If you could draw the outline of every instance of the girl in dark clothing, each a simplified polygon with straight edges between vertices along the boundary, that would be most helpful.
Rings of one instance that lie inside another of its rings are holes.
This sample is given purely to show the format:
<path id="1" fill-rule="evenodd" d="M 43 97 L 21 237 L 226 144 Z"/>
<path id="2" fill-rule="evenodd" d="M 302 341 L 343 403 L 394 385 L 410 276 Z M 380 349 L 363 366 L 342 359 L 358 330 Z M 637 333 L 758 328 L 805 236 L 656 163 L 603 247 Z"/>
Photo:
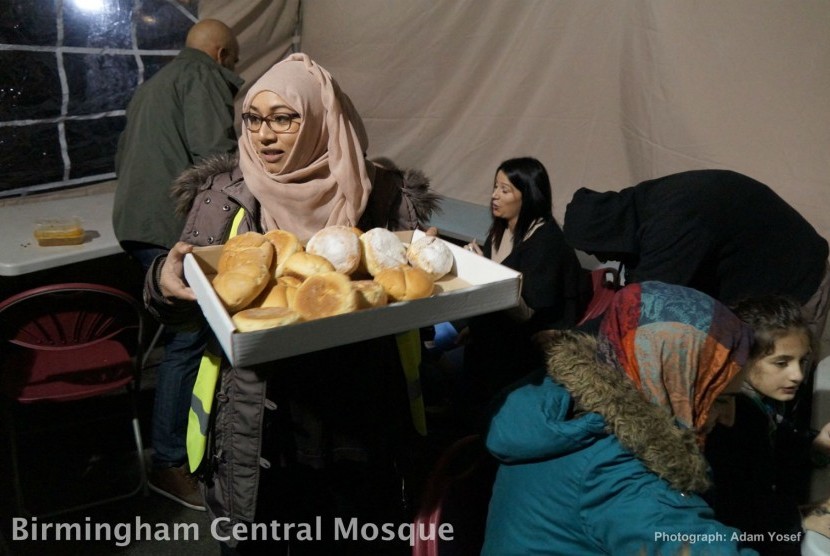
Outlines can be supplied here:
<path id="1" fill-rule="evenodd" d="M 789 406 L 805 376 L 805 367 L 811 353 L 811 337 L 800 307 L 796 301 L 783 296 L 761 296 L 739 302 L 735 308 L 736 315 L 753 328 L 755 337 L 741 394 L 737 397 L 735 421 L 732 427 L 717 427 L 710 436 L 706 446 L 706 454 L 713 469 L 714 489 L 710 495 L 718 520 L 764 539 L 753 545 L 764 554 L 798 554 L 801 526 L 798 506 L 807 502 L 812 452 L 830 451 L 830 423 L 819 432 L 798 429 L 790 417 Z"/>

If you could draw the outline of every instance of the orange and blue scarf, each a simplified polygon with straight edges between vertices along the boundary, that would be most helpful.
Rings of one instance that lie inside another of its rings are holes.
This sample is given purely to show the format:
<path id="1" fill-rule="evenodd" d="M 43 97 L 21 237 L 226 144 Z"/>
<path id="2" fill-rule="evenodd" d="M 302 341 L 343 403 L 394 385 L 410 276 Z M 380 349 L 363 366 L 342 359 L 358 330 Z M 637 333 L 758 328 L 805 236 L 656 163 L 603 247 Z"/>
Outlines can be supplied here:
<path id="1" fill-rule="evenodd" d="M 629 285 L 617 292 L 601 324 L 599 338 L 601 355 L 632 381 L 650 402 L 664 407 L 672 413 L 681 426 L 700 431 L 705 425 L 711 406 L 724 389 L 740 372 L 748 358 L 752 337 L 750 328 L 744 324 L 724 305 L 707 295 L 690 288 L 651 281 Z"/>

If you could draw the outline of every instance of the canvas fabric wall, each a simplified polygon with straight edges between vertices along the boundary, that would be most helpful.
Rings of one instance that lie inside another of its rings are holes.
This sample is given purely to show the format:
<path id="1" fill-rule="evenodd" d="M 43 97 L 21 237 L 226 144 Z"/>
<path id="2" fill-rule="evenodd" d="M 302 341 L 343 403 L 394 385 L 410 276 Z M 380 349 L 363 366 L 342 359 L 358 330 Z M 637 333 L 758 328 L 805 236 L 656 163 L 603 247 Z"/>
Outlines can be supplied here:
<path id="1" fill-rule="evenodd" d="M 826 236 L 830 238 L 830 4 L 825 0 L 729 0 L 666 1 L 640 0 L 306 0 L 302 2 L 301 48 L 329 70 L 347 91 L 365 120 L 370 139 L 369 156 L 387 156 L 401 165 L 422 168 L 442 194 L 487 205 L 495 166 L 506 157 L 537 156 L 548 168 L 554 191 L 554 214 L 561 220 L 572 193 L 582 185 L 600 190 L 617 189 L 661 175 L 697 168 L 732 168 L 769 184 Z M 203 0 L 201 15 L 232 19 L 241 36 L 243 77 L 251 81 L 290 47 L 292 30 L 298 1 Z"/>
<path id="2" fill-rule="evenodd" d="M 200 0 L 199 19 L 213 18 L 224 22 L 233 29 L 240 45 L 240 57 L 236 70 L 245 81 L 236 99 L 237 124 L 245 95 L 250 87 L 267 69 L 299 47 L 300 0 Z"/>

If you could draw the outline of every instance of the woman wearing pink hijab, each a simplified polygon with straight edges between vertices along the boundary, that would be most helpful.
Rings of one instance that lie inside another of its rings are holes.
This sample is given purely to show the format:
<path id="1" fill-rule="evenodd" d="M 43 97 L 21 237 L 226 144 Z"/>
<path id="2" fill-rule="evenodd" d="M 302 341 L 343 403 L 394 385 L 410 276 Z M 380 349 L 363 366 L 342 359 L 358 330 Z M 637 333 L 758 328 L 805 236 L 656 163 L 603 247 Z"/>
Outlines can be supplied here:
<path id="1" fill-rule="evenodd" d="M 329 547 L 336 517 L 346 522 L 353 516 L 379 524 L 395 519 L 392 492 L 400 493 L 400 478 L 391 473 L 394 448 L 408 434 L 407 398 L 394 337 L 385 337 L 246 368 L 234 367 L 224 360 L 204 435 L 208 446 L 193 456 L 188 431 L 190 467 L 204 482 L 205 504 L 216 525 L 216 534 L 227 554 L 282 553 L 290 546 L 291 554 L 372 554 L 377 543 L 366 547 L 352 541 Z M 173 188 L 180 209 L 188 214 L 181 240 L 166 257 L 158 258 L 148 275 L 145 292 L 150 310 L 167 325 L 182 325 L 202 318 L 194 295 L 182 278 L 182 259 L 196 245 L 216 245 L 239 233 L 280 229 L 295 233 L 302 242 L 324 227 L 338 224 L 362 228 L 413 229 L 426 222 L 439 201 L 422 173 L 378 167 L 366 158 L 368 142 L 363 124 L 352 104 L 328 72 L 304 54 L 294 54 L 270 68 L 249 90 L 244 100 L 238 158 L 213 158 L 181 175 Z M 267 542 L 241 542 L 231 528 L 268 523 Z M 290 532 L 274 536 L 269 525 L 274 521 L 294 525 Z M 318 515 L 322 522 L 321 538 L 317 538 L 315 524 Z"/>

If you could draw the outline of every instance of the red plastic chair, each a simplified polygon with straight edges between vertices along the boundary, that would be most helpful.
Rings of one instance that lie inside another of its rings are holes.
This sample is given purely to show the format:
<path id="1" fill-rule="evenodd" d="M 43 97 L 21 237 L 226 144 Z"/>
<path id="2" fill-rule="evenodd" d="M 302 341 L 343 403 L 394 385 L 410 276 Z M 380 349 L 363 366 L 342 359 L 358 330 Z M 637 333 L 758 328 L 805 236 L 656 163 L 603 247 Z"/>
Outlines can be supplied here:
<path id="1" fill-rule="evenodd" d="M 621 288 L 619 270 L 613 267 L 602 267 L 591 270 L 592 295 L 591 299 L 585 312 L 576 326 L 580 326 L 603 315 L 607 309 L 615 293 Z"/>
<path id="2" fill-rule="evenodd" d="M 420 509 L 414 521 L 414 537 L 413 556 L 463 556 L 480 553 L 483 543 L 488 507 L 497 466 L 495 459 L 487 452 L 480 435 L 469 435 L 455 442 L 442 454 L 428 478 Z M 443 540 L 437 533 L 442 522 L 453 526 L 453 540 Z"/>
<path id="3" fill-rule="evenodd" d="M 21 480 L 16 428 L 13 422 L 15 411 L 24 409 L 16 404 L 31 405 L 52 402 L 68 403 L 127 391 L 134 440 L 138 467 L 138 482 L 127 491 L 47 512 L 39 512 L 41 516 L 64 513 L 132 496 L 145 489 L 146 475 L 143 457 L 143 447 L 136 402 L 144 359 L 144 319 L 141 306 L 133 296 L 112 287 L 87 283 L 64 283 L 35 288 L 15 295 L 0 303 L 0 389 L 3 395 L 10 449 L 16 506 L 19 513 L 31 515 L 25 506 Z M 61 454 L 49 452 L 49 459 L 59 463 Z M 61 422 L 51 422 L 46 429 L 51 431 L 54 425 L 67 425 Z M 112 415 L 95 415 L 102 420 L 112 419 Z"/>

